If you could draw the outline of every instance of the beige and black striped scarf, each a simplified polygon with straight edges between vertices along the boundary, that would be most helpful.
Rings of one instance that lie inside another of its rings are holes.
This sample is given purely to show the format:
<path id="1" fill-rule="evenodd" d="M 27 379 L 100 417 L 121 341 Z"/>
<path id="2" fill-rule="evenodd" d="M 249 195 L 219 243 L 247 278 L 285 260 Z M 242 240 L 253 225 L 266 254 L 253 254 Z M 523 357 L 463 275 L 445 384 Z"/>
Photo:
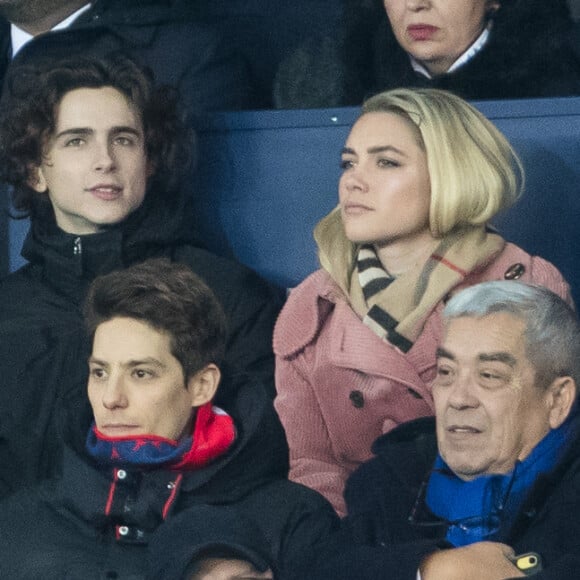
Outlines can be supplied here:
<path id="1" fill-rule="evenodd" d="M 404 352 L 408 352 L 421 332 L 426 319 L 437 304 L 441 301 L 474 270 L 488 263 L 503 249 L 505 242 L 499 235 L 486 231 L 485 227 L 475 227 L 445 236 L 423 266 L 394 278 L 385 271 L 372 246 L 357 246 L 346 239 L 339 212 L 335 211 L 321 221 L 315 232 L 321 265 L 327 271 L 348 297 L 352 307 L 364 323 L 378 335 Z"/>

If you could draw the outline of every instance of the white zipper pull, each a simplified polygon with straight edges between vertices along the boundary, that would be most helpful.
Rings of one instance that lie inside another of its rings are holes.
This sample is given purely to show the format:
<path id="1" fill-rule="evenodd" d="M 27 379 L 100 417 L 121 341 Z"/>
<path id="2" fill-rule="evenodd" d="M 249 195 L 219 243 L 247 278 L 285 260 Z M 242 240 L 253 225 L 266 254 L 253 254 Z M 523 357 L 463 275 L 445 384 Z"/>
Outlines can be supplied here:
<path id="1" fill-rule="evenodd" d="M 74 241 L 73 249 L 73 253 L 76 257 L 76 255 L 81 255 L 82 253 L 82 241 L 80 237 L 77 237 Z"/>

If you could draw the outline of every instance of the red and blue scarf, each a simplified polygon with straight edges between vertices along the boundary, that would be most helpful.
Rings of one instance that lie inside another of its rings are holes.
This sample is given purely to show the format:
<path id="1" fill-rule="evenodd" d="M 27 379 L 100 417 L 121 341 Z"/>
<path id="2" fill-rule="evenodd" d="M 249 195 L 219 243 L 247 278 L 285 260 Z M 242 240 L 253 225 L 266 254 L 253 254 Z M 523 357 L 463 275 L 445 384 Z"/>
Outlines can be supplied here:
<path id="1" fill-rule="evenodd" d="M 86 442 L 86 451 L 99 463 L 105 465 L 147 467 L 167 467 L 173 470 L 193 470 L 205 466 L 228 451 L 237 436 L 233 420 L 225 411 L 213 406 L 210 401 L 197 409 L 191 436 L 181 441 L 177 441 L 153 435 L 110 437 L 100 432 L 94 423 L 89 431 Z"/>

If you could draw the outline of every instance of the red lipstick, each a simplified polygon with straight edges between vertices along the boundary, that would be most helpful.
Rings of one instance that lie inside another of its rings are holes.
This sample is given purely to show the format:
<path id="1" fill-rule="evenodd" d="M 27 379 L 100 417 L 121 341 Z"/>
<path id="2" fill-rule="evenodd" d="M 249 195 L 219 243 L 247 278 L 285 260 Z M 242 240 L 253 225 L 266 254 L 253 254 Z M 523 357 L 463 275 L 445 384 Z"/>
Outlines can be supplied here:
<path id="1" fill-rule="evenodd" d="M 438 28 L 434 26 L 421 24 L 411 25 L 407 27 L 407 33 L 413 40 L 418 41 L 425 41 L 430 40 L 433 36 L 438 30 Z"/>

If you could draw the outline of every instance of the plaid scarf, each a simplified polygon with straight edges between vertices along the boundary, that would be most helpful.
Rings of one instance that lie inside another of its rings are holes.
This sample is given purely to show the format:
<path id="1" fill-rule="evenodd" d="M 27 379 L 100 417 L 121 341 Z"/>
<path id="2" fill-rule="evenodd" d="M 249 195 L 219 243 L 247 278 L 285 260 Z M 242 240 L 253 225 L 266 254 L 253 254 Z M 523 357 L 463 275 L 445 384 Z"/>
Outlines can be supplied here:
<path id="1" fill-rule="evenodd" d="M 438 304 L 473 271 L 486 265 L 503 249 L 505 242 L 499 235 L 489 232 L 483 226 L 466 229 L 450 234 L 443 238 L 426 263 L 395 278 L 385 271 L 372 246 L 357 246 L 346 238 L 339 212 L 335 210 L 320 222 L 315 231 L 321 265 L 349 298 L 351 306 L 365 324 L 379 336 L 404 352 L 408 352 L 423 329 L 426 319 Z"/>

